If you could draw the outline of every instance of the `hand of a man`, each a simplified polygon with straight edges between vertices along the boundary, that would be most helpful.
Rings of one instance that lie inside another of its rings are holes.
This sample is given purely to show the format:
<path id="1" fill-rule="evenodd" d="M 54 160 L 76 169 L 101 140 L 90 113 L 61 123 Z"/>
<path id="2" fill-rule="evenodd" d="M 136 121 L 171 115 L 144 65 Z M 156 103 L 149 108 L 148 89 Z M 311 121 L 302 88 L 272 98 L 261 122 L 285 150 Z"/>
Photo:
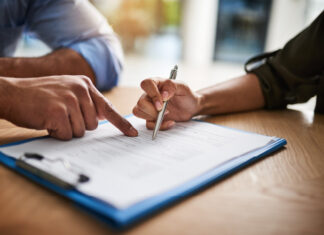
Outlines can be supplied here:
<path id="1" fill-rule="evenodd" d="M 46 128 L 51 136 L 63 140 L 68 140 L 73 137 L 79 137 L 83 136 L 86 130 L 92 130 L 97 128 L 98 123 L 98 119 L 106 119 L 114 125 L 127 136 L 138 136 L 137 132 L 128 121 L 121 116 L 112 106 L 106 98 L 97 90 L 88 77 L 82 76 L 53 76 L 49 77 L 31 78 L 18 79 L 14 78 L 10 80 L 10 92 L 11 96 L 7 104 L 10 108 L 6 112 L 5 118 L 18 126 L 41 130 Z"/>
<path id="2" fill-rule="evenodd" d="M 168 100 L 168 104 L 163 121 L 160 128 L 161 130 L 165 130 L 171 128 L 175 122 L 185 121 L 189 120 L 200 111 L 200 103 L 201 97 L 197 94 L 193 93 L 188 86 L 182 83 L 174 81 L 167 79 L 147 79 L 141 82 L 141 86 L 145 93 L 141 97 L 136 105 L 133 110 L 134 115 L 138 117 L 142 118 L 146 120 L 146 125 L 149 130 L 154 128 L 158 112 L 162 109 L 163 102 Z"/>

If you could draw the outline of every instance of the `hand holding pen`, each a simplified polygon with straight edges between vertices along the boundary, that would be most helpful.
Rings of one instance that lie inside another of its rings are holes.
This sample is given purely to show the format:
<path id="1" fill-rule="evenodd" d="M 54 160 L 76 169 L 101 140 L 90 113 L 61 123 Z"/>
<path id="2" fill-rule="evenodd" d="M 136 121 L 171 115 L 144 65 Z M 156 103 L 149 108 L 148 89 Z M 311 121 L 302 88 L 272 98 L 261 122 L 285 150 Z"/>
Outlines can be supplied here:
<path id="1" fill-rule="evenodd" d="M 153 140 L 155 139 L 162 123 L 167 106 L 168 102 L 168 100 L 164 100 L 163 103 L 162 109 L 160 110 L 159 111 L 155 125 L 153 132 L 152 139 Z M 172 70 L 171 71 L 169 80 L 175 80 L 177 75 L 178 66 L 176 64 Z M 162 95 L 163 97 L 163 92 Z M 164 92 L 166 92 L 165 90 Z"/>
<path id="2" fill-rule="evenodd" d="M 201 96 L 197 93 L 192 92 L 190 88 L 184 83 L 169 79 L 155 78 L 150 78 L 142 81 L 141 86 L 145 93 L 141 96 L 133 110 L 134 115 L 138 117 L 146 120 L 146 125 L 148 129 L 154 129 L 158 114 L 158 112 L 162 110 L 163 106 L 163 101 L 169 101 L 165 111 L 163 120 L 160 127 L 160 130 L 167 130 L 174 126 L 175 122 L 188 121 L 194 116 L 198 114 L 201 109 L 200 104 Z"/>

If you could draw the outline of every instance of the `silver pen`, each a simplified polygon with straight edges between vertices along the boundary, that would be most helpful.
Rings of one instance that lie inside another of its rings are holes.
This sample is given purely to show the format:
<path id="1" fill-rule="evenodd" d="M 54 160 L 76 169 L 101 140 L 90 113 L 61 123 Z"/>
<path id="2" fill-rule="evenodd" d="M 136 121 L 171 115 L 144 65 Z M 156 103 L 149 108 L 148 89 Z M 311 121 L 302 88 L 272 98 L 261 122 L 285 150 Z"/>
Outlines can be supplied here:
<path id="1" fill-rule="evenodd" d="M 165 113 L 168 101 L 164 101 L 163 104 L 163 106 L 161 110 L 158 114 L 157 119 L 153 133 L 152 138 L 153 141 L 156 137 L 161 125 L 163 120 L 164 114 Z M 178 66 L 176 64 L 172 70 L 171 69 L 170 78 L 171 80 L 175 80 L 177 75 Z"/>

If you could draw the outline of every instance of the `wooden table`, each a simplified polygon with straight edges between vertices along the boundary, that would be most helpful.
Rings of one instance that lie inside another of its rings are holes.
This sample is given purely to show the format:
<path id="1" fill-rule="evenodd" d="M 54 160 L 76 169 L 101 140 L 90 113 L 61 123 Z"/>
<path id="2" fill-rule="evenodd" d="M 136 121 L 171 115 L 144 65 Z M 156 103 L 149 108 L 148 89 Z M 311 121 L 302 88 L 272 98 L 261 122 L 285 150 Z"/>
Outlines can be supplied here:
<path id="1" fill-rule="evenodd" d="M 121 232 L 127 234 L 229 234 L 324 234 L 324 115 L 314 115 L 313 113 L 290 110 L 280 111 L 264 111 L 259 111 L 211 117 L 206 120 L 218 124 L 249 131 L 286 138 L 289 144 L 285 148 L 246 168 L 228 178 L 189 198 L 163 211 L 126 231 Z M 106 225 L 76 207 L 69 201 L 29 181 L 1 165 L 0 170 L 0 234 L 108 234 L 117 233 Z M 117 88 L 106 95 L 122 114 L 128 114 L 140 95 L 140 90 L 135 88 Z M 0 120 L 0 144 L 11 142 L 45 134 L 45 132 L 34 131 L 15 127 L 10 123 Z"/>

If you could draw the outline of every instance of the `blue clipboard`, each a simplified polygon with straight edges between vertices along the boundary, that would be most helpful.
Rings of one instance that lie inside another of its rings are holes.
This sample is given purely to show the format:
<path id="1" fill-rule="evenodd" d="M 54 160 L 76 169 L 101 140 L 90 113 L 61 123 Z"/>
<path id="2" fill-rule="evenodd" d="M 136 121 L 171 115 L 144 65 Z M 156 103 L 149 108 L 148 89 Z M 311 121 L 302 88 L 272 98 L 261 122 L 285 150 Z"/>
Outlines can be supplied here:
<path id="1" fill-rule="evenodd" d="M 74 189 L 64 189 L 32 173 L 17 166 L 15 158 L 6 155 L 2 153 L 0 147 L 0 162 L 9 168 L 46 188 L 51 190 L 74 202 L 77 206 L 87 210 L 87 211 L 115 228 L 125 228 L 138 222 L 166 207 L 199 191 L 216 182 L 228 176 L 250 164 L 266 156 L 284 146 L 288 142 L 284 139 L 280 138 L 276 138 L 271 143 L 262 148 L 226 162 L 215 168 L 179 186 L 166 192 L 139 202 L 125 209 L 118 209 L 103 201 L 80 192 Z M 41 138 L 48 138 L 46 137 L 38 137 L 1 146 L 1 147 L 17 145 Z"/>

